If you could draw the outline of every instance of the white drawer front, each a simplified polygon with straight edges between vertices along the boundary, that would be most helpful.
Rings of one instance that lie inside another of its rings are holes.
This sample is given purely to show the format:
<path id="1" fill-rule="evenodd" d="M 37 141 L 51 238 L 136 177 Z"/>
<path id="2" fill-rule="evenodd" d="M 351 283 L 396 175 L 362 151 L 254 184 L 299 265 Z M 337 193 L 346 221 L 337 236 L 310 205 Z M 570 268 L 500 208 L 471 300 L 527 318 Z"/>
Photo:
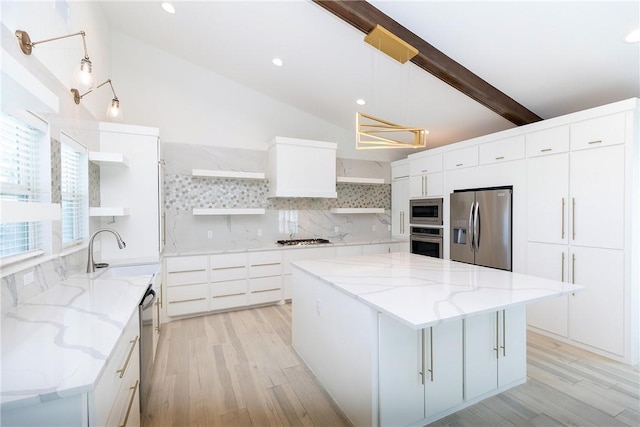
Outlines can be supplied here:
<path id="1" fill-rule="evenodd" d="M 391 178 L 393 179 L 406 178 L 408 177 L 410 172 L 409 169 L 409 165 L 408 161 L 405 160 L 405 162 L 400 164 L 392 164 L 391 167 Z"/>
<path id="2" fill-rule="evenodd" d="M 254 252 L 249 254 L 250 269 L 249 274 L 250 277 L 260 277 L 280 275 L 282 274 L 282 255 L 281 251 L 267 251 L 265 252 Z"/>
<path id="3" fill-rule="evenodd" d="M 469 167 L 478 166 L 478 147 L 473 146 L 475 147 L 471 147 L 452 151 L 444 154 L 444 164 L 445 170 L 450 170 Z"/>
<path id="4" fill-rule="evenodd" d="M 224 281 L 245 279 L 247 276 L 247 267 L 244 265 L 240 266 L 235 266 L 221 267 L 215 268 L 211 270 L 211 282 L 219 282 Z"/>
<path id="5" fill-rule="evenodd" d="M 137 345 L 130 360 L 131 365 L 136 367 L 136 369 L 128 369 L 128 371 L 122 379 L 122 386 L 115 400 L 106 425 L 111 426 L 140 426 L 140 408 L 139 397 L 140 393 L 139 370 L 139 349 Z"/>
<path id="6" fill-rule="evenodd" d="M 206 268 L 202 269 L 186 271 L 173 272 L 167 271 L 167 287 L 194 284 L 205 283 L 208 281 Z"/>
<path id="7" fill-rule="evenodd" d="M 247 253 L 235 253 L 233 254 L 228 254 L 212 255 L 210 260 L 212 269 L 219 269 L 233 267 L 245 267 L 247 264 Z"/>
<path id="8" fill-rule="evenodd" d="M 205 312 L 209 310 L 208 291 L 208 284 L 189 285 L 172 287 L 167 288 L 167 316 L 176 316 L 194 313 Z"/>
<path id="9" fill-rule="evenodd" d="M 605 146 L 610 145 L 621 144 L 625 142 L 625 112 L 599 118 L 577 123 L 571 125 L 571 150 L 577 150 Z"/>
<path id="10" fill-rule="evenodd" d="M 207 256 L 186 256 L 184 257 L 169 257 L 165 258 L 166 272 L 180 272 L 198 270 L 207 270 Z"/>
<path id="11" fill-rule="evenodd" d="M 275 276 L 273 277 L 266 277 L 251 279 L 249 281 L 249 288 L 251 293 L 256 292 L 271 290 L 281 289 L 283 281 L 282 276 Z"/>
<path id="12" fill-rule="evenodd" d="M 525 136 L 519 136 L 517 137 L 509 138 L 482 144 L 479 148 L 479 156 L 480 164 L 489 164 L 525 158 Z"/>
<path id="13" fill-rule="evenodd" d="M 235 280 L 233 281 L 219 282 L 211 284 L 211 294 L 212 298 L 223 296 L 230 296 L 247 295 L 247 280 Z"/>
<path id="14" fill-rule="evenodd" d="M 250 293 L 249 298 L 249 304 L 253 305 L 258 304 L 262 304 L 276 302 L 283 300 L 283 292 L 281 288 L 276 290 L 269 290 L 254 292 Z"/>
<path id="15" fill-rule="evenodd" d="M 433 173 L 442 171 L 443 167 L 443 158 L 442 154 L 423 157 L 413 158 L 409 160 L 410 175 L 414 176 L 429 173 Z"/>
<path id="16" fill-rule="evenodd" d="M 241 295 L 219 296 L 211 298 L 211 310 L 220 310 L 241 307 L 248 305 L 248 297 L 246 293 Z"/>
<path id="17" fill-rule="evenodd" d="M 526 135 L 526 153 L 527 157 L 533 157 L 545 155 L 569 152 L 570 130 L 569 126 L 562 126 L 531 133 Z"/>

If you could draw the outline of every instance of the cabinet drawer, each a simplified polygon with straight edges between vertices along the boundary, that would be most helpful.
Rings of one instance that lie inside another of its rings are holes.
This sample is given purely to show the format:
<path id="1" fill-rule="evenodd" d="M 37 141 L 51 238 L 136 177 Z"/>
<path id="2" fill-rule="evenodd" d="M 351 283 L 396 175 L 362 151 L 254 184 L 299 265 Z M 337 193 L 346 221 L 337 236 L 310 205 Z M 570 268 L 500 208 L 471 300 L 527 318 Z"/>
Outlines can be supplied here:
<path id="1" fill-rule="evenodd" d="M 569 151 L 570 129 L 568 125 L 531 133 L 526 135 L 526 153 L 527 157 L 534 157 L 544 155 L 561 153 Z"/>
<path id="2" fill-rule="evenodd" d="M 249 303 L 250 305 L 270 303 L 281 301 L 283 298 L 283 293 L 282 289 L 275 289 L 277 290 L 272 290 L 258 291 L 250 293 L 249 298 Z"/>
<path id="3" fill-rule="evenodd" d="M 249 258 L 250 263 L 249 272 L 249 277 L 260 277 L 282 275 L 282 253 L 279 251 L 270 251 L 268 252 L 258 252 L 250 253 Z"/>
<path id="4" fill-rule="evenodd" d="M 108 425 L 108 419 L 111 415 L 112 410 L 121 392 L 121 390 L 129 386 L 124 380 L 127 377 L 139 379 L 139 328 L 138 311 L 136 309 L 114 349 L 107 364 L 96 385 L 93 392 L 95 404 L 95 419 L 97 425 Z"/>
<path id="5" fill-rule="evenodd" d="M 139 397 L 140 393 L 139 370 L 139 350 L 136 346 L 129 363 L 137 369 L 130 369 L 122 379 L 122 387 L 117 395 L 113 405 L 106 425 L 111 426 L 140 426 L 140 409 Z"/>
<path id="6" fill-rule="evenodd" d="M 232 254 L 216 255 L 211 257 L 211 282 L 216 282 L 234 280 L 245 279 L 247 274 L 247 257 L 245 253 L 239 254 Z"/>
<path id="7" fill-rule="evenodd" d="M 443 157 L 441 153 L 437 155 L 433 155 L 411 159 L 409 161 L 409 171 L 411 176 L 420 175 L 424 174 L 429 173 L 441 172 L 443 167 Z"/>
<path id="8" fill-rule="evenodd" d="M 273 276 L 271 277 L 265 277 L 250 279 L 249 282 L 249 288 L 251 293 L 264 291 L 269 290 L 274 290 L 282 288 L 282 276 Z"/>
<path id="9" fill-rule="evenodd" d="M 216 296 L 211 298 L 211 310 L 220 310 L 246 306 L 248 303 L 248 297 L 246 293 L 242 293 L 244 294 L 238 295 Z"/>
<path id="10" fill-rule="evenodd" d="M 230 296 L 247 295 L 247 280 L 232 280 L 234 281 L 219 282 L 211 284 L 211 294 L 212 298 L 223 296 Z"/>
<path id="11" fill-rule="evenodd" d="M 477 166 L 478 164 L 478 147 L 474 146 L 475 147 L 471 147 L 452 151 L 444 154 L 444 166 L 445 170 L 451 170 L 461 168 Z"/>
<path id="12" fill-rule="evenodd" d="M 207 256 L 195 256 L 193 257 L 171 257 L 165 259 L 167 286 L 183 285 L 190 284 L 204 283 L 208 281 L 207 276 Z"/>
<path id="13" fill-rule="evenodd" d="M 167 316 L 176 316 L 194 313 L 204 312 L 208 311 L 208 284 L 202 284 L 190 285 L 171 287 L 167 288 Z"/>
<path id="14" fill-rule="evenodd" d="M 525 155 L 525 136 L 516 136 L 518 137 L 509 138 L 482 144 L 479 148 L 479 156 L 480 164 L 490 164 L 513 160 L 522 159 Z"/>
<path id="15" fill-rule="evenodd" d="M 207 270 L 207 256 L 188 256 L 186 257 L 171 257 L 165 258 L 166 272 L 182 272 L 198 270 Z"/>
<path id="16" fill-rule="evenodd" d="M 576 123 L 571 125 L 571 150 L 577 150 L 597 147 L 609 145 L 621 144 L 625 142 L 625 112 Z"/>
<path id="17" fill-rule="evenodd" d="M 391 177 L 393 181 L 393 179 L 408 178 L 410 173 L 408 160 L 407 162 L 406 160 L 401 163 L 395 163 L 395 162 L 391 164 Z"/>

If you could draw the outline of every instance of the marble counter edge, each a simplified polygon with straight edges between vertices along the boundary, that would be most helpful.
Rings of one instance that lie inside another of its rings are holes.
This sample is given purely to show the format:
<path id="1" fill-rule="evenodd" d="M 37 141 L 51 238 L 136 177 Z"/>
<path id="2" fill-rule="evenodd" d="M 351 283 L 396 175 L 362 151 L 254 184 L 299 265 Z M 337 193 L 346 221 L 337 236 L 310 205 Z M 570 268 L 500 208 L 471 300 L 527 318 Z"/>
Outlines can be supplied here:
<path id="1" fill-rule="evenodd" d="M 325 248 L 351 246 L 362 246 L 380 244 L 409 243 L 409 239 L 402 239 L 395 238 L 391 239 L 387 239 L 367 241 L 333 242 L 329 243 L 309 245 L 301 245 L 283 246 L 275 244 L 276 243 L 263 246 L 240 248 L 205 250 L 182 251 L 176 252 L 163 252 L 161 256 L 166 257 L 194 256 L 199 255 L 212 255 L 233 253 L 256 252 L 263 251 L 286 250 L 294 250 L 320 248 Z"/>

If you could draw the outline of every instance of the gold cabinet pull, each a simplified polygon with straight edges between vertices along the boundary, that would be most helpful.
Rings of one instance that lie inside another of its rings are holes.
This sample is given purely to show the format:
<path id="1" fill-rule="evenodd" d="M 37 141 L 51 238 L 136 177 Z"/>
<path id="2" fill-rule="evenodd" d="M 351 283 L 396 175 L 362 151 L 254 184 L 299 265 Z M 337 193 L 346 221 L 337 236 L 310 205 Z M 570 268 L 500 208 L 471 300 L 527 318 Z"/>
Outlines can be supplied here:
<path id="1" fill-rule="evenodd" d="M 561 281 L 564 282 L 565 263 L 565 254 L 563 250 L 561 260 Z"/>
<path id="2" fill-rule="evenodd" d="M 562 231 L 561 235 L 563 240 L 565 237 L 565 208 L 566 206 L 565 199 L 563 196 L 562 201 L 562 213 L 561 217 Z"/>
<path id="3" fill-rule="evenodd" d="M 425 370 L 426 368 L 425 363 L 424 350 L 425 336 L 426 330 L 423 328 L 420 333 L 419 353 L 420 363 L 420 369 L 419 374 L 421 378 L 421 384 L 424 385 L 425 383 Z"/>
<path id="4" fill-rule="evenodd" d="M 602 140 L 596 140 L 588 142 L 588 145 L 590 145 L 602 143 Z"/>
<path id="5" fill-rule="evenodd" d="M 456 168 L 457 167 L 463 166 L 463 163 L 458 163 L 460 164 L 456 164 Z"/>
<path id="6" fill-rule="evenodd" d="M 205 269 L 193 269 L 189 270 L 182 270 L 172 271 L 168 271 L 168 274 L 185 273 L 200 272 L 204 272 L 207 270 Z"/>
<path id="7" fill-rule="evenodd" d="M 212 296 L 212 299 L 230 297 L 235 296 L 239 296 L 246 295 L 245 291 L 240 293 L 227 294 L 223 295 Z"/>
<path id="8" fill-rule="evenodd" d="M 123 378 L 131 358 L 137 342 L 140 336 L 136 336 L 133 340 L 130 341 L 131 347 L 130 349 L 124 365 L 121 369 L 117 370 L 116 373 L 119 373 L 119 378 Z"/>
<path id="9" fill-rule="evenodd" d="M 495 157 L 495 160 L 500 160 L 504 159 L 504 156 L 498 156 L 500 157 Z"/>
<path id="10" fill-rule="evenodd" d="M 575 269 L 576 259 L 575 254 L 572 254 L 572 284 L 575 284 Z"/>
<path id="11" fill-rule="evenodd" d="M 429 331 L 430 358 L 430 364 L 429 362 L 430 367 L 428 371 L 430 374 L 430 381 L 433 382 L 434 380 L 434 360 L 433 353 L 434 355 L 433 344 L 433 327 L 430 327 Z"/>
<path id="12" fill-rule="evenodd" d="M 425 186 L 425 196 L 429 195 L 428 194 L 428 175 L 426 175 L 424 176 Z"/>
<path id="13" fill-rule="evenodd" d="M 540 152 L 548 152 L 552 151 L 552 148 L 544 148 L 546 149 L 541 149 Z"/>
<path id="14" fill-rule="evenodd" d="M 169 304 L 180 303 L 197 301 L 206 300 L 206 298 L 204 297 L 199 297 L 201 298 L 196 298 L 180 300 L 169 301 Z"/>
<path id="15" fill-rule="evenodd" d="M 503 357 L 506 357 L 506 310 L 503 310 L 502 323 L 502 343 L 503 345 L 501 347 L 503 351 Z"/>
<path id="16" fill-rule="evenodd" d="M 132 394 L 130 399 L 123 424 L 119 427 L 126 427 L 128 422 L 128 419 L 130 415 L 132 407 L 138 388 L 139 384 L 139 380 L 136 380 L 136 382 L 131 388 L 130 386 L 130 390 L 132 390 Z"/>
<path id="17" fill-rule="evenodd" d="M 499 313 L 497 310 L 496 315 L 496 323 L 495 321 L 496 329 L 496 335 L 495 342 L 496 346 L 492 349 L 496 352 L 496 359 L 499 359 Z"/>
<path id="18" fill-rule="evenodd" d="M 278 262 L 272 262 L 274 263 L 268 263 L 254 264 L 250 265 L 253 267 L 266 266 L 279 265 L 282 263 Z"/>
<path id="19" fill-rule="evenodd" d="M 235 266 L 223 267 L 213 267 L 212 270 L 214 271 L 223 270 L 238 269 L 245 268 L 245 266 L 243 265 L 239 266 Z"/>
<path id="20" fill-rule="evenodd" d="M 282 288 L 271 288 L 273 289 L 269 289 L 259 290 L 251 291 L 252 294 L 268 292 L 279 290 Z M 243 294 L 238 294 L 241 295 Z"/>

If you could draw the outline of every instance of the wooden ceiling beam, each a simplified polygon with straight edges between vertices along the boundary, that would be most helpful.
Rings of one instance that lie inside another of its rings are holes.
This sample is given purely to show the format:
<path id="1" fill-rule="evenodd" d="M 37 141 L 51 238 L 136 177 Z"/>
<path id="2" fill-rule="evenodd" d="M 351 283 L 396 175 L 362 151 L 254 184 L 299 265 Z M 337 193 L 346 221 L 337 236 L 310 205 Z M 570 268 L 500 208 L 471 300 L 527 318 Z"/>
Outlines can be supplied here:
<path id="1" fill-rule="evenodd" d="M 379 24 L 420 51 L 411 61 L 415 64 L 498 114 L 516 125 L 524 125 L 542 120 L 542 118 L 526 108 L 458 63 L 406 28 L 364 0 L 312 0 L 317 4 L 366 34 Z"/>

